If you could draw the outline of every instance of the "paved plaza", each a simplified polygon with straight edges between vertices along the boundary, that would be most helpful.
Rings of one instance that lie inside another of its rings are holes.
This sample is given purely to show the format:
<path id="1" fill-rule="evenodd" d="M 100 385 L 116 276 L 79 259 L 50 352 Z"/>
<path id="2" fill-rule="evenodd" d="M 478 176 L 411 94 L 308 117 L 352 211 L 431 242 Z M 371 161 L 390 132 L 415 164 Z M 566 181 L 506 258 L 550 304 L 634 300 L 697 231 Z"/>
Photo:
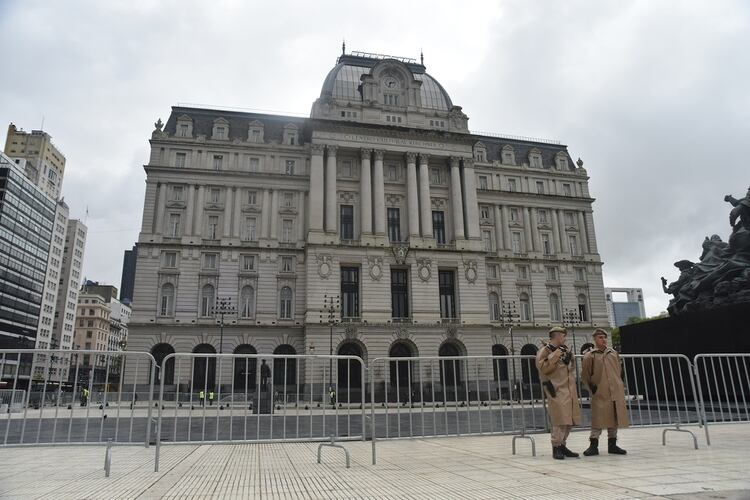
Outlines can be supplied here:
<path id="1" fill-rule="evenodd" d="M 662 447 L 660 427 L 622 430 L 620 443 L 630 452 L 626 457 L 602 455 L 597 457 L 552 461 L 548 434 L 536 435 L 537 458 L 531 457 L 529 441 L 519 441 L 519 455 L 511 455 L 511 436 L 488 436 L 378 441 L 378 465 L 371 466 L 371 442 L 346 443 L 353 461 L 350 470 L 345 468 L 343 451 L 324 447 L 323 464 L 316 464 L 316 443 L 212 445 L 163 445 L 160 472 L 153 473 L 154 448 L 127 446 L 114 448 L 111 477 L 103 477 L 104 446 L 81 446 L 8 448 L 0 450 L 0 498 L 44 498 L 48 499 L 111 498 L 411 498 L 416 499 L 579 498 L 584 499 L 655 498 L 750 499 L 750 424 L 710 426 L 713 445 L 707 448 L 702 430 L 693 428 L 698 434 L 700 449 L 695 451 L 689 434 L 667 433 L 668 445 Z M 587 432 L 576 432 L 569 439 L 569 447 L 580 452 L 587 446 Z"/>

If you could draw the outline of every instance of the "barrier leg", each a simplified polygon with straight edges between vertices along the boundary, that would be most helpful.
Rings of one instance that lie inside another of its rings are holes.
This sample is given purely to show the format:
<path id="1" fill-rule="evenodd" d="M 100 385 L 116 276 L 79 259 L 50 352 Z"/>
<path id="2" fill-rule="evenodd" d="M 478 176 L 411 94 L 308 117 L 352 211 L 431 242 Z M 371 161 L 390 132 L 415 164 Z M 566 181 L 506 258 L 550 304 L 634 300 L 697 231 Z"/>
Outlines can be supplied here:
<path id="1" fill-rule="evenodd" d="M 516 453 L 516 440 L 519 439 L 527 439 L 531 441 L 532 455 L 534 457 L 536 456 L 535 445 L 535 441 L 533 437 L 525 435 L 526 434 L 520 434 L 522 435 L 517 435 L 513 436 L 512 441 L 512 454 L 515 455 Z"/>
<path id="2" fill-rule="evenodd" d="M 110 472 L 112 456 L 112 440 L 110 437 L 107 441 L 105 452 L 105 461 L 104 463 L 105 477 L 110 477 Z"/>
<path id="3" fill-rule="evenodd" d="M 350 455 L 347 449 L 343 446 L 335 444 L 334 436 L 332 434 L 330 437 L 330 443 L 322 443 L 318 446 L 317 455 L 317 463 L 321 464 L 321 458 L 322 448 L 325 447 L 339 448 L 344 450 L 346 459 L 346 468 L 350 468 Z"/>
<path id="4" fill-rule="evenodd" d="M 695 435 L 692 431 L 684 429 L 680 429 L 679 424 L 680 423 L 676 423 L 674 429 L 670 428 L 664 429 L 662 433 L 662 445 L 665 446 L 666 444 L 666 433 L 669 431 L 686 433 L 690 434 L 694 443 L 694 447 L 697 451 L 698 447 L 697 439 Z"/>

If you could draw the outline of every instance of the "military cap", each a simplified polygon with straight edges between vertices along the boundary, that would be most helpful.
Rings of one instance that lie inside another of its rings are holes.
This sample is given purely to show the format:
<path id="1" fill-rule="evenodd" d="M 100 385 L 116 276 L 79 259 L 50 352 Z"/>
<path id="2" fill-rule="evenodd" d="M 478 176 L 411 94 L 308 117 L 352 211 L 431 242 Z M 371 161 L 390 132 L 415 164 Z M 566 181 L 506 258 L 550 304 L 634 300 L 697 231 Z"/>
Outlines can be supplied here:
<path id="1" fill-rule="evenodd" d="M 565 335 L 567 335 L 567 331 L 564 327 L 552 327 L 549 331 L 549 335 L 551 339 L 553 337 L 555 333 L 561 333 Z"/>
<path id="2" fill-rule="evenodd" d="M 605 336 L 605 337 L 609 337 L 608 336 L 607 332 L 604 329 L 598 328 L 594 330 L 594 331 L 592 334 L 592 338 L 598 336 L 596 335 L 601 334 Z"/>

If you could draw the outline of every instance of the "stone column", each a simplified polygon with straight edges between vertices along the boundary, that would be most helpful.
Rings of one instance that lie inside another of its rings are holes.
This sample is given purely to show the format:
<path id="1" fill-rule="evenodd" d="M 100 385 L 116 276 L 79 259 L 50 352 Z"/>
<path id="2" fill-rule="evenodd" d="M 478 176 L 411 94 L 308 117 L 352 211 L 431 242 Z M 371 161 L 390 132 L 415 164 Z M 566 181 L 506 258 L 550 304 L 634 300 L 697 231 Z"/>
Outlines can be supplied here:
<path id="1" fill-rule="evenodd" d="M 242 195 L 244 191 L 240 189 L 235 191 L 234 200 L 234 211 L 232 225 L 232 237 L 241 238 L 240 228 L 241 226 L 242 213 L 241 209 L 242 205 Z"/>
<path id="2" fill-rule="evenodd" d="M 158 191 L 157 205 L 156 228 L 156 232 L 163 234 L 166 233 L 164 225 L 164 218 L 166 205 L 167 195 L 167 185 L 164 183 L 160 183 Z"/>
<path id="3" fill-rule="evenodd" d="M 236 194 L 236 187 L 226 190 L 226 194 L 224 216 L 224 220 L 223 237 L 231 237 L 231 229 L 232 207 L 234 197 Z"/>
<path id="4" fill-rule="evenodd" d="M 451 185 L 450 189 L 451 193 L 452 213 L 453 218 L 454 236 L 456 240 L 465 238 L 462 194 L 460 172 L 460 159 L 457 157 L 450 157 Z"/>
<path id="5" fill-rule="evenodd" d="M 464 157 L 463 163 L 464 167 L 463 171 L 464 175 L 464 202 L 466 217 L 468 228 L 467 232 L 470 239 L 480 239 L 478 205 L 476 191 L 476 181 L 474 169 L 473 160 Z"/>
<path id="6" fill-rule="evenodd" d="M 376 235 L 385 236 L 385 209 L 384 186 L 383 161 L 384 151 L 379 150 L 374 151 L 375 156 L 373 178 L 373 199 L 374 221 L 374 231 Z"/>
<path id="7" fill-rule="evenodd" d="M 304 191 L 300 191 L 299 194 L 298 211 L 298 215 L 296 221 L 298 225 L 298 236 L 297 240 L 304 241 L 305 235 L 305 224 L 307 208 L 306 201 L 306 194 Z"/>
<path id="8" fill-rule="evenodd" d="M 560 234 L 558 220 L 558 209 L 554 209 L 550 211 L 553 231 L 553 239 L 554 249 L 553 253 L 563 253 L 562 243 L 560 239 Z"/>
<path id="9" fill-rule="evenodd" d="M 201 185 L 198 190 L 198 199 L 196 208 L 195 217 L 193 221 L 193 234 L 203 237 L 203 214 L 205 206 L 205 186 Z"/>
<path id="10" fill-rule="evenodd" d="M 275 189 L 271 190 L 272 196 L 271 200 L 270 223 L 270 239 L 278 239 L 279 228 L 278 227 L 279 201 L 278 196 L 279 190 Z"/>
<path id="11" fill-rule="evenodd" d="M 310 231 L 323 232 L 323 219 L 324 207 L 323 203 L 324 183 L 324 169 L 323 160 L 324 146 L 321 144 L 311 144 L 310 193 L 310 213 L 309 217 Z"/>
<path id="12" fill-rule="evenodd" d="M 588 210 L 584 212 L 584 219 L 586 223 L 586 231 L 588 239 L 589 247 L 589 253 L 598 253 L 598 249 L 596 240 L 593 217 L 593 212 Z"/>
<path id="13" fill-rule="evenodd" d="M 336 194 L 336 174 L 337 167 L 336 160 L 337 146 L 330 145 L 326 146 L 327 153 L 327 157 L 325 179 L 325 228 L 326 232 L 336 233 L 336 222 L 337 218 L 336 209 L 337 205 Z"/>
<path id="14" fill-rule="evenodd" d="M 406 152 L 407 168 L 407 192 L 408 218 L 409 238 L 411 239 L 419 236 L 419 204 L 416 167 L 416 153 Z"/>
<path id="15" fill-rule="evenodd" d="M 270 217 L 271 207 L 271 190 L 266 189 L 263 193 L 263 201 L 261 217 L 262 220 L 261 225 L 261 233 L 263 238 L 266 239 L 270 238 L 271 230 Z"/>
<path id="16" fill-rule="evenodd" d="M 559 229 L 559 234 L 561 246 L 560 247 L 560 253 L 570 253 L 566 233 L 565 226 L 564 213 L 562 210 L 558 210 L 557 213 Z"/>
<path id="17" fill-rule="evenodd" d="M 524 219 L 524 230 L 525 236 L 526 252 L 530 252 L 534 251 L 533 241 L 531 229 L 531 221 L 530 210 L 527 206 L 522 208 Z"/>
<path id="18" fill-rule="evenodd" d="M 543 252 L 541 245 L 541 240 L 539 231 L 538 226 L 538 213 L 536 208 L 530 208 L 531 221 L 531 225 L 532 239 L 534 244 L 535 250 L 539 252 Z"/>
<path id="19" fill-rule="evenodd" d="M 589 247 L 584 218 L 584 215 L 582 211 L 577 212 L 578 223 L 579 237 L 581 248 L 581 253 L 584 254 L 589 253 Z"/>
<path id="20" fill-rule="evenodd" d="M 372 195 L 371 172 L 371 149 L 361 149 L 360 193 L 361 234 L 369 235 L 372 234 Z"/>
<path id="21" fill-rule="evenodd" d="M 419 183 L 419 195 L 421 218 L 422 238 L 433 238 L 432 215 L 432 211 L 430 191 L 429 166 L 429 155 L 425 154 L 420 154 Z"/>
<path id="22" fill-rule="evenodd" d="M 495 226 L 496 246 L 498 251 L 499 251 L 505 248 L 504 243 L 503 233 L 502 216 L 500 205 L 494 205 L 494 218 Z"/>
<path id="23" fill-rule="evenodd" d="M 506 249 L 512 249 L 511 232 L 510 234 L 508 207 L 505 205 L 503 205 L 501 210 L 502 218 L 502 225 L 504 237 L 506 244 Z"/>
<path id="24" fill-rule="evenodd" d="M 193 234 L 192 226 L 195 207 L 195 187 L 191 185 L 187 185 L 187 194 L 186 217 L 184 235 L 189 236 Z"/>

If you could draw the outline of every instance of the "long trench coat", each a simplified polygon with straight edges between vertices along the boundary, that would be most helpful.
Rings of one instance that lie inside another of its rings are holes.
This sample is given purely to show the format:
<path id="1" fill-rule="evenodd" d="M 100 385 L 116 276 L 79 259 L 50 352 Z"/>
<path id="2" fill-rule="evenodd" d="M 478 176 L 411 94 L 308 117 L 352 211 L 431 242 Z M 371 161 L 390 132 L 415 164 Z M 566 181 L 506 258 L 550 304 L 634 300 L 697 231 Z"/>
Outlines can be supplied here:
<path id="1" fill-rule="evenodd" d="M 546 395 L 551 423 L 553 426 L 572 425 L 581 424 L 581 415 L 576 385 L 575 370 L 575 359 L 573 358 L 567 365 L 561 361 L 562 349 L 557 349 L 553 351 L 546 346 L 537 352 L 536 365 L 540 373 L 541 382 L 551 382 L 555 390 L 554 397 L 545 383 L 544 391 Z"/>
<path id="2" fill-rule="evenodd" d="M 624 385 L 622 377 L 622 367 L 618 353 L 613 349 L 608 347 L 603 352 L 593 348 L 585 354 L 582 363 L 582 381 L 592 392 L 592 384 L 596 386 L 596 392 L 591 396 L 592 419 L 592 428 L 602 429 L 606 428 L 627 427 L 629 422 L 625 400 Z"/>

